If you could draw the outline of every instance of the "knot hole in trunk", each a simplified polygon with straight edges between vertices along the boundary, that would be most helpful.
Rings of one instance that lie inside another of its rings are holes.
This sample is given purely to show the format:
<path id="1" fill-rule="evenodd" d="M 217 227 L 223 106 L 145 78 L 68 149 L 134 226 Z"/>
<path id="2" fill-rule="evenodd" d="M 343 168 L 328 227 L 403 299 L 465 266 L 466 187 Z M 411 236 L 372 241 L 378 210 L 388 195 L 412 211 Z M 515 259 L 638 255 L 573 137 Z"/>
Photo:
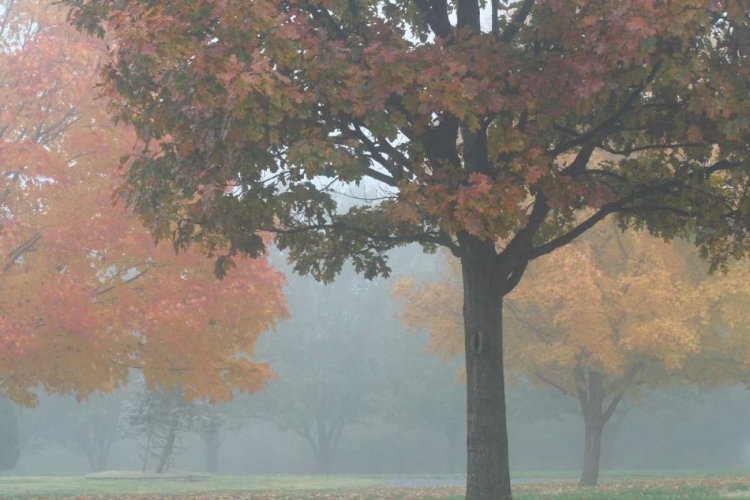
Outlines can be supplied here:
<path id="1" fill-rule="evenodd" d="M 471 347 L 475 354 L 481 354 L 484 346 L 483 343 L 483 337 L 481 331 L 477 331 L 472 335 L 471 342 Z"/>

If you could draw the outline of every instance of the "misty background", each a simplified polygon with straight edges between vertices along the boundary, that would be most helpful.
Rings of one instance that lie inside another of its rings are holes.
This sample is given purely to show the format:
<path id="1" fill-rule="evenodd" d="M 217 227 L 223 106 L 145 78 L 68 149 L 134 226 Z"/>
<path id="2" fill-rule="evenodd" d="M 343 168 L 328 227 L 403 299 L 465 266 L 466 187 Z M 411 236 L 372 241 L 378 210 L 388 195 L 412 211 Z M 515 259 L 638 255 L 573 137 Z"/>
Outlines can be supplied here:
<path id="1" fill-rule="evenodd" d="M 460 360 L 445 364 L 427 349 L 428 333 L 407 330 L 397 316 L 402 304 L 391 296 L 391 287 L 399 278 L 434 279 L 443 272 L 441 255 L 424 255 L 419 248 L 406 247 L 393 261 L 401 263 L 390 279 L 367 282 L 347 268 L 331 286 L 294 275 L 278 253 L 271 258 L 288 276 L 286 290 L 291 317 L 261 337 L 255 357 L 270 363 L 276 376 L 259 395 L 238 395 L 232 402 L 181 409 L 169 471 L 205 471 L 242 474 L 297 474 L 320 473 L 351 474 L 461 474 L 465 469 L 465 387 L 459 375 Z M 648 389 L 620 405 L 603 435 L 602 470 L 726 470 L 750 466 L 750 395 L 742 386 L 708 390 L 697 387 L 669 387 L 656 390 Z M 157 457 L 151 457 L 144 468 L 145 432 L 144 398 L 150 397 L 134 371 L 129 385 L 105 396 L 95 395 L 83 402 L 64 396 L 42 396 L 36 409 L 13 408 L 20 432 L 21 458 L 12 473 L 85 473 L 98 470 L 154 470 Z M 536 387 L 521 379 L 511 380 L 508 397 L 511 468 L 515 472 L 580 470 L 584 427 L 577 402 L 551 388 Z"/>

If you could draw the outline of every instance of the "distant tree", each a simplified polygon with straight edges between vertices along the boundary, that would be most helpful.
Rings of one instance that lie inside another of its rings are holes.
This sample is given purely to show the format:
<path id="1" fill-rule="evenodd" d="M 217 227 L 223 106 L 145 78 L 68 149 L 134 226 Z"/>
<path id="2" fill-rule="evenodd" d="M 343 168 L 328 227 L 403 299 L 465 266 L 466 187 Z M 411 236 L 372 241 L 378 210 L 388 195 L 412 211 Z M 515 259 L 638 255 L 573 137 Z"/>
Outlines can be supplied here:
<path id="1" fill-rule="evenodd" d="M 242 411 L 242 405 L 238 405 L 235 401 L 211 404 L 203 401 L 195 401 L 197 416 L 194 430 L 201 438 L 204 444 L 206 460 L 206 471 L 213 473 L 219 472 L 219 457 L 221 448 L 230 432 L 237 432 L 250 417 Z"/>
<path id="2" fill-rule="evenodd" d="M 19 428 L 17 419 L 12 404 L 7 399 L 0 397 L 0 470 L 14 469 L 21 455 Z"/>
<path id="3" fill-rule="evenodd" d="M 446 454 L 445 467 L 446 472 L 457 473 L 456 462 L 459 440 L 466 428 L 465 416 L 466 396 L 465 384 L 458 378 L 455 366 L 441 364 L 438 360 L 429 358 L 423 353 L 417 351 L 412 353 L 412 362 L 407 365 L 408 375 L 400 381 L 399 385 L 385 395 L 386 402 L 382 403 L 390 409 L 389 417 L 408 429 L 431 430 L 444 437 Z"/>
<path id="4" fill-rule="evenodd" d="M 126 417 L 141 449 L 142 470 L 145 472 L 151 462 L 154 473 L 166 473 L 176 462 L 177 455 L 181 450 L 181 440 L 188 432 L 204 432 L 210 429 L 212 423 L 210 406 L 185 399 L 184 394 L 179 387 L 150 389 L 141 381 L 135 385 L 132 398 L 128 401 Z"/>
<path id="5" fill-rule="evenodd" d="M 227 430 L 220 415 L 216 414 L 212 414 L 207 417 L 207 421 L 204 424 L 204 428 L 198 432 L 204 443 L 206 455 L 206 469 L 208 472 L 215 473 L 219 471 L 219 451 L 226 438 Z"/>
<path id="6" fill-rule="evenodd" d="M 19 415 L 22 438 L 22 450 L 36 454 L 41 452 L 50 445 L 55 445 L 86 460 L 91 471 L 96 472 L 106 470 L 113 445 L 119 441 L 130 438 L 127 425 L 123 417 L 124 408 L 127 404 L 128 388 L 119 388 L 105 394 L 94 394 L 85 399 L 78 401 L 75 397 L 50 394 L 41 396 L 37 405 L 32 408 L 19 408 Z"/>
<path id="7" fill-rule="evenodd" d="M 366 421 L 374 415 L 373 398 L 385 386 L 389 362 L 388 347 L 398 333 L 399 322 L 387 312 L 389 308 L 394 311 L 396 305 L 390 300 L 387 286 L 384 282 L 365 283 L 358 281 L 353 272 L 345 272 L 338 282 L 327 286 L 313 281 L 291 277 L 286 292 L 292 317 L 279 325 L 278 330 L 259 343 L 259 355 L 273 364 L 276 377 L 261 394 L 247 399 L 253 409 L 247 411 L 275 424 L 279 429 L 293 432 L 305 440 L 313 453 L 318 472 L 331 473 L 332 462 L 349 426 Z M 335 309 L 330 308 L 329 304 L 339 304 Z"/>
<path id="8" fill-rule="evenodd" d="M 77 25 L 109 38 L 115 50 L 102 75 L 116 115 L 135 126 L 146 148 L 129 158 L 121 195 L 142 215 L 157 237 L 173 239 L 178 248 L 194 242 L 213 252 L 218 241 L 230 246 L 218 263 L 223 275 L 233 254 L 260 255 L 264 246 L 258 232 L 273 231 L 300 271 L 327 281 L 335 277 L 348 257 L 368 277 L 390 272 L 386 255 L 393 247 L 416 241 L 430 251 L 443 245 L 461 261 L 468 394 L 468 500 L 511 498 L 504 399 L 502 301 L 517 286 L 530 262 L 568 244 L 609 215 L 618 214 L 622 223 L 669 239 L 690 235 L 718 267 L 729 257 L 748 253 L 750 178 L 747 74 L 750 70 L 749 9 L 745 0 L 491 0 L 259 0 L 251 3 L 218 1 L 65 0 Z M 338 186 L 363 182 L 380 186 L 378 199 L 339 212 L 332 193 Z M 597 150 L 621 154 L 611 162 L 596 161 Z"/>
<path id="9" fill-rule="evenodd" d="M 505 302 L 507 368 L 532 380 L 555 388 L 564 394 L 578 399 L 585 426 L 584 462 L 580 484 L 586 486 L 597 485 L 599 471 L 603 430 L 623 398 L 643 384 L 651 386 L 669 383 L 682 375 L 685 361 L 701 359 L 701 346 L 715 338 L 710 329 L 704 327 L 708 296 L 697 293 L 696 273 L 676 247 L 652 237 L 632 232 L 624 233 L 612 222 L 602 224 L 572 245 L 538 261 L 529 267 L 526 277 Z M 408 283 L 401 284 L 396 292 L 408 297 L 402 317 L 410 325 L 432 331 L 432 347 L 449 358 L 463 351 L 462 319 L 456 297 L 461 294 L 457 263 L 450 261 L 450 275 L 445 281 L 425 284 L 412 293 Z"/>
<path id="10" fill-rule="evenodd" d="M 109 395 L 92 395 L 87 400 L 79 402 L 67 397 L 63 405 L 55 405 L 50 408 L 40 410 L 48 412 L 47 423 L 42 432 L 47 440 L 57 443 L 72 452 L 85 457 L 92 472 L 106 471 L 112 445 L 125 437 L 126 429 L 123 420 L 124 390 L 119 390 Z"/>

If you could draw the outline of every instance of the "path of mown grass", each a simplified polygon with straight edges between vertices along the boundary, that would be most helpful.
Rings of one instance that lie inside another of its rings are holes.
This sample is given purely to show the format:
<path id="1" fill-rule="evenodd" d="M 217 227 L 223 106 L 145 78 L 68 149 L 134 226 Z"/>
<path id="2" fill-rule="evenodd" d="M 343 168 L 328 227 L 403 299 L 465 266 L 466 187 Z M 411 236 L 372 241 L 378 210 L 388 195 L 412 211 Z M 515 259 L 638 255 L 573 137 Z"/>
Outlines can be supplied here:
<path id="1" fill-rule="evenodd" d="M 42 476 L 38 477 L 0 477 L 0 498 L 22 500 L 38 499 L 103 500 L 351 500 L 462 500 L 463 488 L 386 488 L 386 476 L 369 477 L 317 476 L 220 476 L 201 482 L 157 481 L 92 481 L 70 476 Z M 708 477 L 690 476 L 679 478 L 607 479 L 597 489 L 580 489 L 571 481 L 529 485 L 519 485 L 514 488 L 514 499 L 519 500 L 724 500 L 728 498 L 750 498 L 750 476 L 723 475 Z"/>

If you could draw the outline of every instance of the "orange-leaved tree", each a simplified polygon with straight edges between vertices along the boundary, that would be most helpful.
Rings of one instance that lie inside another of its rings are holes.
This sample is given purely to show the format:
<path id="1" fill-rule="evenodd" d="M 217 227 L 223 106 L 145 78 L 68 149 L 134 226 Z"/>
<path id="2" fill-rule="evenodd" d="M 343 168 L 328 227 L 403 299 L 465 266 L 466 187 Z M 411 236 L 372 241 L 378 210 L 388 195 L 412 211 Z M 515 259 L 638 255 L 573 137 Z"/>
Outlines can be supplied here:
<path id="1" fill-rule="evenodd" d="M 214 263 L 198 251 L 176 254 L 172 248 L 157 245 L 137 217 L 112 203 L 112 194 L 122 179 L 118 170 L 119 158 L 131 151 L 136 141 L 134 132 L 126 126 L 113 124 L 106 114 L 106 101 L 97 98 L 96 77 L 106 44 L 81 35 L 66 22 L 66 11 L 51 0 L 4 0 L 0 5 L 0 160 L 3 171 L 0 183 L 0 250 L 3 255 L 0 283 L 0 393 L 20 403 L 34 404 L 34 390 L 41 386 L 48 391 L 86 395 L 95 390 L 109 390 L 125 380 L 130 369 L 141 369 L 150 387 L 179 385 L 187 398 L 230 399 L 233 389 L 257 390 L 271 374 L 270 366 L 252 359 L 256 338 L 287 313 L 282 289 L 285 278 L 263 258 L 238 260 L 236 272 L 222 282 L 214 277 Z"/>
<path id="2" fill-rule="evenodd" d="M 686 366 L 705 366 L 706 360 L 718 356 L 715 331 L 710 328 L 708 311 L 716 302 L 700 291 L 698 280 L 705 277 L 705 270 L 696 268 L 688 251 L 653 237 L 633 232 L 623 232 L 612 222 L 600 225 L 575 243 L 532 264 L 524 279 L 504 303 L 508 327 L 504 340 L 506 368 L 533 381 L 551 386 L 579 400 L 585 428 L 584 457 L 580 485 L 596 485 L 598 480 L 602 431 L 623 397 L 643 386 L 653 386 L 685 376 Z M 431 331 L 431 348 L 445 358 L 456 356 L 464 350 L 462 318 L 456 296 L 461 293 L 455 261 L 450 260 L 445 280 L 413 286 L 410 282 L 400 282 L 393 291 L 405 300 L 402 318 L 408 325 Z M 725 281 L 713 280 L 712 287 L 726 287 Z"/>

